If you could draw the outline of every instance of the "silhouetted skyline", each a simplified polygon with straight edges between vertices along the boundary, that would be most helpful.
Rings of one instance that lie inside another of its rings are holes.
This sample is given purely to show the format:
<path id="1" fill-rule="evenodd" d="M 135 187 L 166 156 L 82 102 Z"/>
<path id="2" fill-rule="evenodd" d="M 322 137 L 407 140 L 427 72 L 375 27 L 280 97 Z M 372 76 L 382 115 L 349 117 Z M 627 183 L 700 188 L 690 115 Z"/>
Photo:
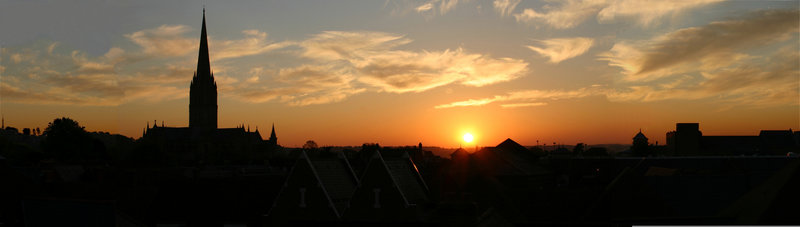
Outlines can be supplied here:
<path id="1" fill-rule="evenodd" d="M 489 146 L 510 136 L 526 146 L 541 143 L 576 144 L 627 143 L 640 127 L 653 143 L 666 144 L 665 132 L 673 130 L 675 122 L 702 122 L 704 132 L 715 135 L 756 135 L 761 130 L 800 129 L 798 29 L 798 1 L 699 1 L 647 3 L 636 1 L 594 1 L 548 2 L 499 0 L 488 2 L 439 1 L 333 2 L 256 2 L 207 5 L 209 58 L 218 88 L 218 128 L 233 128 L 244 124 L 265 132 L 275 123 L 283 145 L 298 147 L 312 139 L 322 146 L 357 145 L 368 142 L 392 145 L 423 144 L 458 148 L 465 133 L 472 133 L 476 141 L 463 147 Z M 202 30 L 199 22 L 203 2 L 50 3 L 4 1 L 0 3 L 0 112 L 8 125 L 23 128 L 43 128 L 54 118 L 71 117 L 92 131 L 107 131 L 137 138 L 145 124 L 155 120 L 169 127 L 190 126 L 189 91 Z"/>

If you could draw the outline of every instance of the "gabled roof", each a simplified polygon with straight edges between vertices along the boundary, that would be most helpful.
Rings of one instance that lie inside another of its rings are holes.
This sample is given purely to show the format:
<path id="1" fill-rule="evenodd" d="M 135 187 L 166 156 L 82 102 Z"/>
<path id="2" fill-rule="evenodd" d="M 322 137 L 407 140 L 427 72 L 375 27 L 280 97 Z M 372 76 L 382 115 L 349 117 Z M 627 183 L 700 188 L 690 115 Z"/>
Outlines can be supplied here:
<path id="1" fill-rule="evenodd" d="M 480 158 L 491 163 L 491 169 L 495 175 L 525 175 L 538 174 L 547 172 L 546 170 L 533 164 L 536 158 L 530 150 L 510 139 L 507 139 L 495 147 L 488 147 L 481 149 L 478 153 Z"/>
<path id="2" fill-rule="evenodd" d="M 641 131 L 641 129 L 633 138 L 634 140 L 639 139 L 646 139 L 644 140 L 648 139 Z"/>
<path id="3" fill-rule="evenodd" d="M 352 196 L 358 181 L 355 175 L 345 159 L 336 160 L 328 159 L 326 160 L 310 160 L 315 173 L 323 186 L 323 189 L 336 208 L 340 215 L 345 208 L 346 204 Z"/>
<path id="4" fill-rule="evenodd" d="M 466 157 L 470 154 L 467 151 L 461 148 L 459 148 L 450 154 L 450 155 L 452 159 L 455 159 L 457 157 Z"/>
<path id="5" fill-rule="evenodd" d="M 398 157 L 390 157 L 384 158 L 381 152 L 376 152 L 374 157 L 368 165 L 368 170 L 370 165 L 381 165 L 377 168 L 385 168 L 391 178 L 393 184 L 397 188 L 407 205 L 414 205 L 426 202 L 428 199 L 427 194 L 428 188 L 412 160 L 406 155 Z"/>
<path id="6" fill-rule="evenodd" d="M 521 152 L 528 152 L 529 150 L 523 146 L 509 138 L 508 138 L 502 142 L 495 147 L 497 148 L 508 151 Z"/>
<path id="7" fill-rule="evenodd" d="M 302 175 L 298 176 L 296 173 L 301 168 L 308 168 L 312 174 L 312 182 L 316 181 L 319 186 L 322 190 L 334 214 L 337 218 L 341 217 L 359 181 L 346 158 L 341 153 L 335 157 L 321 158 L 310 158 L 304 150 L 301 150 L 299 159 L 292 168 L 288 175 L 283 189 L 278 193 L 278 197 L 275 201 L 276 204 L 283 194 L 287 184 L 292 181 L 293 177 L 306 177 Z"/>
<path id="8" fill-rule="evenodd" d="M 342 217 L 341 216 L 358 183 L 358 179 L 349 164 L 346 158 L 340 153 L 335 159 L 310 159 L 305 151 L 302 150 L 301 161 L 306 161 L 310 166 L 316 178 L 320 184 L 330 203 L 334 205 L 335 211 L 338 217 Z"/>

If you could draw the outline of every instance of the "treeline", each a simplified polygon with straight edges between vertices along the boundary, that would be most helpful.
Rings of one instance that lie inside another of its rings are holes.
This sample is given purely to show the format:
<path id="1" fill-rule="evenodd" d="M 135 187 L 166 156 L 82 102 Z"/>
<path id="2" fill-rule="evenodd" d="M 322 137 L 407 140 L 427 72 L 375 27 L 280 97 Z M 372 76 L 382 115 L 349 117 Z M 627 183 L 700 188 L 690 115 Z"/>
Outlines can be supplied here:
<path id="1" fill-rule="evenodd" d="M 129 159 L 136 146 L 135 140 L 126 136 L 104 132 L 88 132 L 76 120 L 65 117 L 55 119 L 42 131 L 38 129 L 25 129 L 21 132 L 15 128 L 9 126 L 0 131 L 0 155 L 12 162 L 23 164 L 30 164 L 45 161 L 78 162 L 102 162 L 121 161 Z"/>

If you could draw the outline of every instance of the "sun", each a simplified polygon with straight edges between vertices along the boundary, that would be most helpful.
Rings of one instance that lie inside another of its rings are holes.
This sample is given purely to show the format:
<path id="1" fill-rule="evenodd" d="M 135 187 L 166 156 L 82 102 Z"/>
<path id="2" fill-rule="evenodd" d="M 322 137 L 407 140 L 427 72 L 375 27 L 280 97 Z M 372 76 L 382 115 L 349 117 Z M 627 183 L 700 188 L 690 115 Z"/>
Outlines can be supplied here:
<path id="1" fill-rule="evenodd" d="M 463 140 L 468 143 L 472 142 L 474 138 L 472 134 L 470 133 L 465 133 L 463 136 Z"/>

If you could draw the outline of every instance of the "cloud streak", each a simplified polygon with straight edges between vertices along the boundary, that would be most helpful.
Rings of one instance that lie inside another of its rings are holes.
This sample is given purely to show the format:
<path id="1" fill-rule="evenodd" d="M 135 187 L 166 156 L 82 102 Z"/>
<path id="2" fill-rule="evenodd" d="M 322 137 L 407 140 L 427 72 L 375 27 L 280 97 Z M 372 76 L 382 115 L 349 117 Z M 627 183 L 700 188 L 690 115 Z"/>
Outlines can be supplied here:
<path id="1" fill-rule="evenodd" d="M 701 73 L 700 78 L 686 77 L 680 77 L 660 83 L 625 86 L 614 88 L 598 85 L 572 90 L 525 90 L 512 92 L 487 98 L 460 101 L 434 106 L 438 109 L 458 107 L 481 106 L 498 102 L 503 107 L 527 106 L 519 103 L 538 103 L 535 105 L 544 105 L 549 101 L 575 99 L 593 96 L 603 96 L 613 102 L 651 102 L 667 100 L 694 100 L 713 99 L 725 107 L 743 106 L 756 107 L 764 107 L 782 105 L 798 105 L 797 99 L 800 95 L 800 64 L 800 54 L 795 50 L 800 46 L 792 45 L 774 52 L 771 56 L 750 61 L 740 63 L 713 71 Z"/>
<path id="2" fill-rule="evenodd" d="M 362 31 L 325 31 L 295 43 L 300 49 L 298 56 L 312 61 L 299 66 L 279 69 L 276 81 L 283 84 L 270 86 L 244 85 L 232 93 L 244 101 L 257 102 L 276 101 L 298 106 L 336 102 L 344 100 L 350 96 L 364 92 L 386 92 L 395 93 L 422 92 L 439 87 L 454 84 L 460 84 L 466 86 L 479 87 L 512 80 L 524 75 L 527 70 L 527 63 L 521 60 L 508 58 L 494 58 L 483 54 L 471 53 L 461 48 L 453 50 L 431 51 L 426 50 L 420 51 L 401 50 L 400 47 L 413 41 L 403 36 L 389 33 Z"/>
<path id="3" fill-rule="evenodd" d="M 530 49 L 545 57 L 549 58 L 549 63 L 558 63 L 565 60 L 582 55 L 592 47 L 594 40 L 590 38 L 577 37 L 575 38 L 562 38 L 543 40 L 538 42 L 544 45 L 544 47 L 530 46 L 526 46 Z"/>
<path id="4" fill-rule="evenodd" d="M 670 1 L 614 0 L 567 0 L 555 5 L 548 4 L 543 7 L 546 11 L 540 11 L 530 8 L 525 9 L 520 13 L 512 14 L 519 23 L 536 24 L 543 23 L 551 27 L 559 29 L 565 29 L 574 27 L 582 23 L 592 17 L 596 17 L 597 21 L 603 23 L 615 22 L 618 18 L 631 19 L 641 26 L 646 27 L 654 25 L 659 19 L 669 15 L 675 15 L 683 11 L 708 5 L 723 0 L 700 0 L 690 1 L 686 0 Z"/>
<path id="5" fill-rule="evenodd" d="M 462 49 L 438 51 L 419 51 L 397 50 L 398 47 L 412 41 L 399 35 L 375 32 L 324 32 L 300 43 L 303 48 L 302 56 L 318 60 L 329 64 L 340 63 L 340 69 L 353 72 L 359 82 L 378 88 L 382 91 L 398 93 L 411 92 L 419 92 L 454 83 L 478 87 L 497 83 L 512 80 L 522 75 L 527 69 L 527 64 L 521 60 L 506 58 L 494 58 L 481 54 L 469 53 Z"/>
<path id="6" fill-rule="evenodd" d="M 493 2 L 493 6 L 495 10 L 496 11 L 502 16 L 509 16 L 513 12 L 516 7 L 521 1 L 522 0 L 496 0 L 494 1 Z"/>
<path id="7" fill-rule="evenodd" d="M 491 97 L 452 102 L 435 106 L 441 108 L 480 106 L 498 103 L 505 108 L 545 103 L 557 100 L 574 99 L 600 95 L 613 102 L 651 102 L 667 100 L 711 100 L 725 108 L 740 106 L 751 107 L 763 107 L 785 105 L 797 105 L 800 92 L 800 54 L 797 50 L 800 46 L 795 40 L 800 31 L 800 10 L 767 10 L 754 12 L 738 19 L 713 22 L 703 26 L 684 28 L 644 41 L 622 41 L 614 45 L 611 50 L 600 55 L 600 60 L 608 61 L 609 66 L 622 68 L 623 76 L 613 83 L 615 87 L 597 85 L 573 90 L 521 90 Z M 759 49 L 760 56 L 744 52 L 753 49 Z M 546 47 L 533 50 L 548 53 Z"/>
<path id="8" fill-rule="evenodd" d="M 800 23 L 797 19 L 800 15 L 797 10 L 770 10 L 755 12 L 741 19 L 714 22 L 704 26 L 685 28 L 649 40 L 638 42 L 620 42 L 614 45 L 611 50 L 601 55 L 601 60 L 606 60 L 610 65 L 622 68 L 628 80 L 642 80 L 652 79 L 679 73 L 697 70 L 701 63 L 707 66 L 721 67 L 731 63 L 731 58 L 742 57 L 734 51 L 746 50 L 788 39 L 790 35 L 799 31 Z"/>
<path id="9" fill-rule="evenodd" d="M 159 101 L 188 97 L 188 84 L 193 72 L 193 67 L 196 63 L 191 56 L 197 49 L 197 39 L 186 38 L 189 27 L 181 25 L 163 25 L 156 28 L 137 31 L 123 36 L 140 49 L 125 49 L 118 47 L 113 47 L 104 55 L 97 57 L 89 57 L 83 52 L 76 50 L 63 52 L 64 48 L 58 48 L 58 42 L 36 42 L 26 46 L 10 48 L 3 47 L 2 56 L 11 56 L 10 64 L 3 66 L 4 76 L 2 81 L 4 101 L 28 103 L 78 105 L 113 106 L 128 102 L 143 101 Z M 290 43 L 277 43 L 268 41 L 266 33 L 253 30 L 243 31 L 244 38 L 239 40 L 214 40 L 216 52 L 213 56 L 216 60 L 261 54 L 290 45 Z M 220 76 L 220 83 L 226 77 Z"/>
<path id="10" fill-rule="evenodd" d="M 144 53 L 149 55 L 170 57 L 175 56 L 182 56 L 188 54 L 197 49 L 197 39 L 185 38 L 184 34 L 191 30 L 188 26 L 182 25 L 163 25 L 157 28 L 141 30 L 124 36 L 141 47 Z"/>

